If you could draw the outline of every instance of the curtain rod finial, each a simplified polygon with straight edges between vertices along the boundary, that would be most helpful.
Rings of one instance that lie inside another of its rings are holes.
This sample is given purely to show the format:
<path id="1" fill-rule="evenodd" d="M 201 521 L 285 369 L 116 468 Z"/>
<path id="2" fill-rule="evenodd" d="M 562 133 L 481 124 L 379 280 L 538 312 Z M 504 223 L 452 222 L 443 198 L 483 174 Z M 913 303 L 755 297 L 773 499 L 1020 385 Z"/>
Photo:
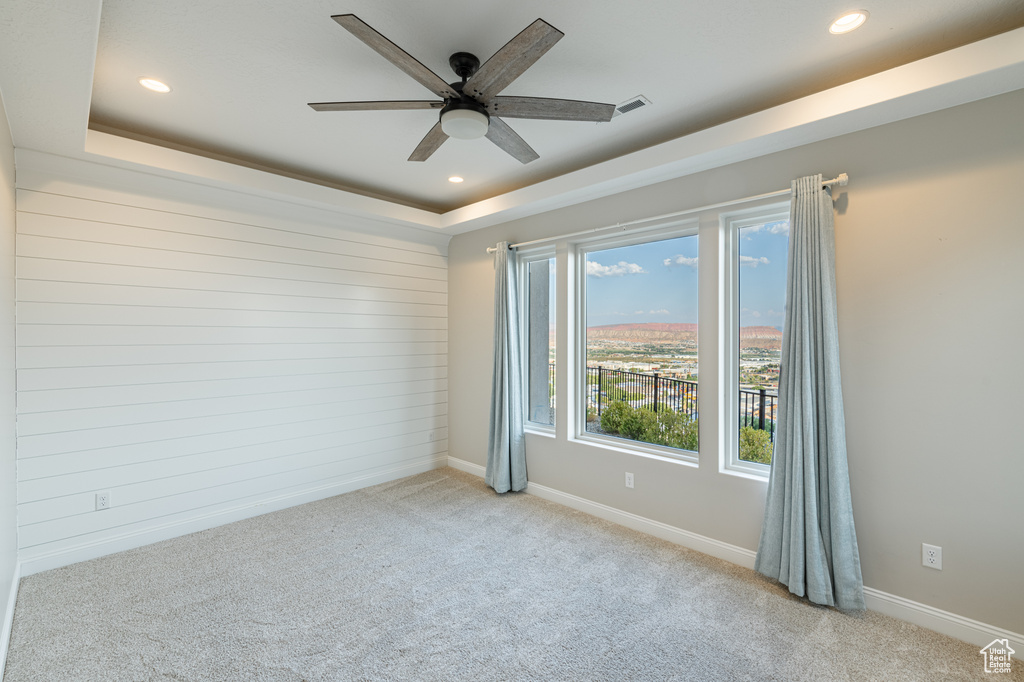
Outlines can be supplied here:
<path id="1" fill-rule="evenodd" d="M 838 177 L 838 184 L 841 186 L 847 186 L 848 184 L 849 178 L 847 173 L 840 173 Z"/>

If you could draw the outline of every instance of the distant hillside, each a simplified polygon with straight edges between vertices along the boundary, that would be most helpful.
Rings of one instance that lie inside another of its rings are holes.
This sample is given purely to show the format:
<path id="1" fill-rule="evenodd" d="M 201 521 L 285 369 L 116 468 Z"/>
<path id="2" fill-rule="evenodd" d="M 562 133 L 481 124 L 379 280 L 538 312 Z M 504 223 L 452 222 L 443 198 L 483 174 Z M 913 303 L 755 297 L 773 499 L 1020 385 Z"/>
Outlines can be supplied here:
<path id="1" fill-rule="evenodd" d="M 698 325 L 694 323 L 638 323 L 634 324 L 620 324 L 589 327 L 587 331 L 587 340 L 602 340 L 641 343 L 668 343 L 686 341 L 696 341 Z"/>
<path id="2" fill-rule="evenodd" d="M 774 327 L 767 326 L 740 327 L 740 348 L 762 348 L 776 350 L 781 350 L 782 332 Z"/>
<path id="3" fill-rule="evenodd" d="M 618 341 L 628 343 L 663 343 L 696 342 L 698 327 L 697 323 L 634 323 L 597 326 L 588 328 L 587 333 L 588 340 Z M 780 349 L 782 334 L 778 329 L 768 326 L 751 326 L 740 328 L 740 343 L 742 348 L 755 348 Z"/>

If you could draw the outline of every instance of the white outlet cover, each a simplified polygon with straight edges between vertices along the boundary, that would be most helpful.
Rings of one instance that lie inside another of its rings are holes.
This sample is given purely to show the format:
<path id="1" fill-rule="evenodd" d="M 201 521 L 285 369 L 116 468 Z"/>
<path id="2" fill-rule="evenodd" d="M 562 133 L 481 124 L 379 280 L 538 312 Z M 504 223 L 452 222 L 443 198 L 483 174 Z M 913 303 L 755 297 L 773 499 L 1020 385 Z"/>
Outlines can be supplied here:
<path id="1" fill-rule="evenodd" d="M 922 543 L 922 565 L 926 567 L 938 570 L 942 570 L 942 547 Z"/>

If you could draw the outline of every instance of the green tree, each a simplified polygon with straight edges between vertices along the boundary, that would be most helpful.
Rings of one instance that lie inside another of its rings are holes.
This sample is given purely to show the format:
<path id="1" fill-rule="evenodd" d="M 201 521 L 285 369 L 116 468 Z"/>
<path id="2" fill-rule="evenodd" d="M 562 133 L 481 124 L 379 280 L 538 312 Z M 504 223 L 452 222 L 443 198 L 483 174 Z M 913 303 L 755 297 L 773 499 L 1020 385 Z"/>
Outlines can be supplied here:
<path id="1" fill-rule="evenodd" d="M 639 409 L 627 406 L 628 410 L 625 412 L 620 425 L 620 433 L 627 438 L 634 440 L 643 440 L 644 434 L 648 432 L 657 421 L 656 417 L 653 412 L 645 408 Z"/>
<path id="2" fill-rule="evenodd" d="M 619 401 L 613 401 L 602 412 L 600 421 L 602 430 L 608 433 L 620 433 L 623 418 L 632 408 L 626 403 Z"/>
<path id="3" fill-rule="evenodd" d="M 626 438 L 663 446 L 696 451 L 698 447 L 698 421 L 683 413 L 677 413 L 665 407 L 657 413 L 646 407 L 635 408 L 622 401 L 614 401 L 602 412 L 601 427 L 605 432 Z"/>
<path id="4" fill-rule="evenodd" d="M 770 464 L 773 452 L 773 445 L 770 434 L 767 430 L 756 429 L 750 426 L 744 426 L 740 429 L 739 446 L 739 459 L 746 461 Z"/>

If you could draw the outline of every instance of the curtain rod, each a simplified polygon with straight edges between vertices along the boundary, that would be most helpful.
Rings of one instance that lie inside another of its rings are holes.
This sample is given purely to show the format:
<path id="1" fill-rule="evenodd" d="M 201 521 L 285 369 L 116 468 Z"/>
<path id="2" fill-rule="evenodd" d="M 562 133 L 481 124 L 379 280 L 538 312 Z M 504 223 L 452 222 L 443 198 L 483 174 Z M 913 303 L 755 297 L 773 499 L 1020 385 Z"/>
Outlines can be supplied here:
<path id="1" fill-rule="evenodd" d="M 746 202 L 780 196 L 791 193 L 792 188 L 771 192 L 704 206 L 623 223 L 569 233 L 561 235 L 517 243 L 508 245 L 510 249 L 553 241 L 613 229 L 624 229 L 634 225 L 671 218 Z M 835 185 L 844 186 L 848 184 L 849 179 L 847 173 L 840 173 L 837 177 L 822 182 L 823 187 Z M 497 247 L 488 247 L 486 252 L 491 253 L 497 252 Z"/>

